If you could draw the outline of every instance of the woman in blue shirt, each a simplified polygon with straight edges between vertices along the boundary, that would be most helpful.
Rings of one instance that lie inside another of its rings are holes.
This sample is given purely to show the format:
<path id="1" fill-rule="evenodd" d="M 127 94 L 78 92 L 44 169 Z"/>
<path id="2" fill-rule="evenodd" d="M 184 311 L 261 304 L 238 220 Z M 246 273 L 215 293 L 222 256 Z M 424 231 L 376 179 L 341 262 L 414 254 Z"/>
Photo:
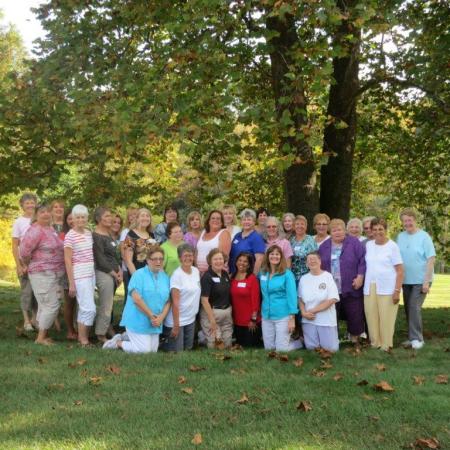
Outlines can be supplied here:
<path id="1" fill-rule="evenodd" d="M 170 292 L 170 281 L 168 275 L 163 271 L 164 251 L 157 245 L 148 248 L 146 259 L 147 265 L 133 273 L 128 286 L 128 297 L 120 325 L 126 327 L 126 333 L 116 335 L 105 343 L 103 349 L 115 349 L 119 348 L 128 353 L 140 353 L 157 352 L 159 343 L 159 336 L 162 332 L 162 324 L 170 308 L 169 296 Z"/>
<path id="2" fill-rule="evenodd" d="M 287 267 L 285 258 L 280 247 L 275 244 L 268 248 L 264 258 L 261 270 L 258 275 L 262 296 L 262 305 L 261 309 L 262 319 L 262 330 L 264 345 L 266 350 L 286 351 L 290 351 L 290 336 L 295 327 L 295 316 L 298 312 L 297 293 L 295 278 L 293 274 Z"/>

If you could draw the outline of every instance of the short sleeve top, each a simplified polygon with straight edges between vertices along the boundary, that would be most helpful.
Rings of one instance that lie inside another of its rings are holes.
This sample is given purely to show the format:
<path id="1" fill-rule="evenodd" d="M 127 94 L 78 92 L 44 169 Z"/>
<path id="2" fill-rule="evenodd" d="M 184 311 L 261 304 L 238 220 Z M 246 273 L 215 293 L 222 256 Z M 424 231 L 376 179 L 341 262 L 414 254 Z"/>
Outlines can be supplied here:
<path id="1" fill-rule="evenodd" d="M 72 229 L 66 234 L 64 241 L 64 248 L 72 248 L 72 262 L 74 279 L 77 280 L 85 278 L 89 278 L 94 276 L 94 267 L 93 244 L 92 234 L 89 230 L 85 229 L 83 233 L 79 233 Z"/>
<path id="2" fill-rule="evenodd" d="M 208 297 L 210 305 L 214 309 L 227 309 L 230 305 L 230 281 L 228 273 L 223 269 L 219 277 L 210 267 L 201 278 L 201 297 Z"/>
<path id="3" fill-rule="evenodd" d="M 230 272 L 233 273 L 236 271 L 235 264 L 238 255 L 242 252 L 249 252 L 254 256 L 257 254 L 265 254 L 265 244 L 262 236 L 255 230 L 245 237 L 242 236 L 242 232 L 237 233 L 232 241 L 231 249 L 230 253 L 229 264 Z"/>
<path id="4" fill-rule="evenodd" d="M 153 233 L 149 233 L 150 239 L 145 239 L 141 238 L 134 230 L 130 230 L 123 244 L 133 249 L 133 256 L 132 261 L 136 269 L 136 270 L 145 267 L 146 263 L 147 245 L 153 241 L 154 241 L 154 237 Z"/>

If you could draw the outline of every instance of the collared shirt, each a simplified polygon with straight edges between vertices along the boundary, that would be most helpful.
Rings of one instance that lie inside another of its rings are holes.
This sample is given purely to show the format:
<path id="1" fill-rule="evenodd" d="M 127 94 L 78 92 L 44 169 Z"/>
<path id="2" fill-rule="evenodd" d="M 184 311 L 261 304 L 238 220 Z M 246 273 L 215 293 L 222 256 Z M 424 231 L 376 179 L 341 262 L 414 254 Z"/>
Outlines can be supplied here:
<path id="1" fill-rule="evenodd" d="M 223 269 L 220 276 L 210 268 L 205 272 L 201 279 L 201 297 L 207 297 L 212 308 L 221 309 L 225 309 L 230 306 L 230 281 L 228 273 Z"/>
<path id="2" fill-rule="evenodd" d="M 298 313 L 297 296 L 297 288 L 294 275 L 288 268 L 284 273 L 277 273 L 272 276 L 267 272 L 259 272 L 258 277 L 260 283 L 262 298 L 262 304 L 261 311 L 263 319 L 272 320 L 277 320 L 285 318 L 290 315 L 294 315 Z"/>
<path id="3" fill-rule="evenodd" d="M 155 315 L 161 314 L 165 305 L 169 299 L 170 291 L 170 280 L 166 273 L 161 271 L 156 274 L 150 271 L 149 267 L 146 266 L 133 273 L 128 286 L 128 296 L 120 324 L 132 332 L 142 334 L 160 334 L 162 331 L 162 324 L 158 327 L 153 327 L 149 318 L 136 305 L 132 297 L 133 291 L 136 291 Z"/>

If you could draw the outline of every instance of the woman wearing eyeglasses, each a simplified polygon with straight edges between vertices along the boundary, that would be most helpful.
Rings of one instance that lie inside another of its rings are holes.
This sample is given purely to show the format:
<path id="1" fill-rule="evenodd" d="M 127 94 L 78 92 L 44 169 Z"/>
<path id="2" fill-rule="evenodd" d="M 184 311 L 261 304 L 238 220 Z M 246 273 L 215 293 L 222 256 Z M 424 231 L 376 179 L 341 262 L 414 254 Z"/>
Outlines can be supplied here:
<path id="1" fill-rule="evenodd" d="M 331 237 L 328 233 L 328 229 L 330 222 L 330 218 L 327 214 L 319 213 L 314 216 L 313 221 L 313 226 L 316 233 L 314 238 L 319 248 L 323 242 L 324 242 Z"/>

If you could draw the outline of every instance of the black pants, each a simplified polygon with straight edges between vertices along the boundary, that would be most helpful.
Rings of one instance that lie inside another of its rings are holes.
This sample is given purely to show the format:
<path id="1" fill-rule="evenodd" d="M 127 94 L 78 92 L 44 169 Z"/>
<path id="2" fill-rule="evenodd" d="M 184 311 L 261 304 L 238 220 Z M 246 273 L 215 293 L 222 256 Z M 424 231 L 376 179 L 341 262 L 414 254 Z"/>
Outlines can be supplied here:
<path id="1" fill-rule="evenodd" d="M 259 323 L 256 328 L 252 333 L 247 326 L 240 326 L 234 325 L 234 331 L 235 337 L 238 344 L 244 347 L 262 347 L 262 336 L 261 327 Z"/>

